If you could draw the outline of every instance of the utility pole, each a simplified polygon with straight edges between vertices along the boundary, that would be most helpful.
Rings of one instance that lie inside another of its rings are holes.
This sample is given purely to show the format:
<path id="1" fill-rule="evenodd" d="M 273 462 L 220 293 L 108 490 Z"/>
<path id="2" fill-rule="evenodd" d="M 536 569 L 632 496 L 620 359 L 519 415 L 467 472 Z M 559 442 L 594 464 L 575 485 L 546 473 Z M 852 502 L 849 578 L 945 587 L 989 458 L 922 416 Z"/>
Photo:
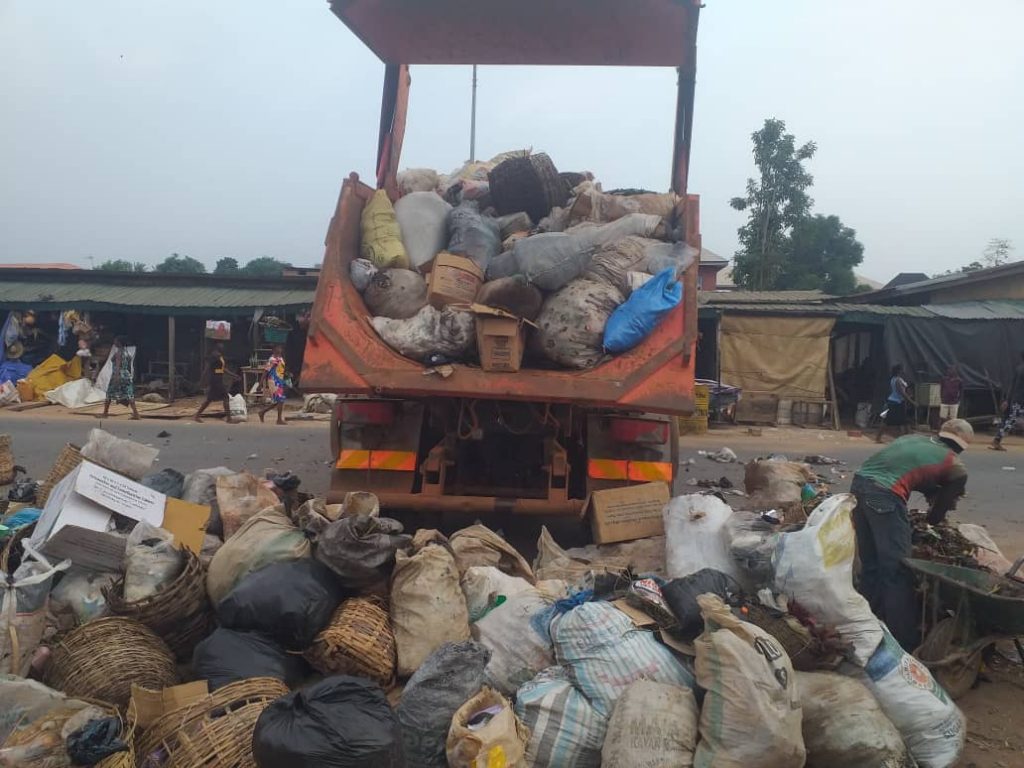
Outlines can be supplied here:
<path id="1" fill-rule="evenodd" d="M 477 101 L 477 65 L 473 65 L 472 70 L 472 95 L 471 118 L 470 153 L 469 159 L 471 163 L 476 161 L 476 123 Z"/>

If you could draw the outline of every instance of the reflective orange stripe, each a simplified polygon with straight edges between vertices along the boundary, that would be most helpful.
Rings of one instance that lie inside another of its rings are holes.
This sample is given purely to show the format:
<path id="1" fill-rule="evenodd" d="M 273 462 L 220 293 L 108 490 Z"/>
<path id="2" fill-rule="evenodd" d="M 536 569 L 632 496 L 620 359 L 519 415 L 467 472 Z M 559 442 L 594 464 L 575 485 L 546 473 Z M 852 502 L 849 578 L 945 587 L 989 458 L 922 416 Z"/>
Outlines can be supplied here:
<path id="1" fill-rule="evenodd" d="M 671 482 L 672 478 L 672 465 L 668 462 L 637 462 L 629 462 L 628 475 L 628 480 L 639 481 L 662 481 Z"/>
<path id="2" fill-rule="evenodd" d="M 600 459 L 590 459 L 588 463 L 588 476 L 595 479 L 618 480 L 627 480 L 629 470 L 628 465 L 630 463 L 624 460 Z"/>
<path id="3" fill-rule="evenodd" d="M 366 469 L 370 468 L 371 452 L 367 450 L 341 450 L 336 465 L 337 469 Z"/>
<path id="4" fill-rule="evenodd" d="M 415 471 L 416 467 L 416 453 L 412 452 L 396 451 L 372 451 L 370 457 L 370 469 L 397 471 Z"/>
<path id="5" fill-rule="evenodd" d="M 416 452 L 391 451 L 342 450 L 336 463 L 336 468 L 346 470 L 361 470 L 370 469 L 388 471 L 416 471 Z"/>

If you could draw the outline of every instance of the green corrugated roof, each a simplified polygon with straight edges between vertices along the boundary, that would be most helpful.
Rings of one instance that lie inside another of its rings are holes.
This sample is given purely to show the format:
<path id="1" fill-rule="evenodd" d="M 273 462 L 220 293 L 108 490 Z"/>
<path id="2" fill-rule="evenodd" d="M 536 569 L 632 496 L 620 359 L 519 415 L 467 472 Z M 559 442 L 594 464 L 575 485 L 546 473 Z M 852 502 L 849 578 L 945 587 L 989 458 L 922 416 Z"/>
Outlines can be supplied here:
<path id="1" fill-rule="evenodd" d="M 304 278 L 256 279 L 174 275 L 170 276 L 141 275 L 137 277 L 104 275 L 84 270 L 80 272 L 66 272 L 59 277 L 49 272 L 45 279 L 38 275 L 0 274 L 0 309 L 70 309 L 131 312 L 151 314 L 202 315 L 229 312 L 243 314 L 259 309 L 296 309 L 312 305 L 315 291 L 315 279 Z"/>
<path id="2" fill-rule="evenodd" d="M 800 314 L 826 316 L 842 316 L 847 319 L 857 315 L 877 317 L 892 316 L 927 317 L 935 317 L 935 313 L 931 312 L 927 307 L 871 305 L 836 303 L 799 302 L 793 303 L 727 303 L 718 302 L 700 307 L 701 312 L 706 315 L 723 312 L 754 314 Z"/>

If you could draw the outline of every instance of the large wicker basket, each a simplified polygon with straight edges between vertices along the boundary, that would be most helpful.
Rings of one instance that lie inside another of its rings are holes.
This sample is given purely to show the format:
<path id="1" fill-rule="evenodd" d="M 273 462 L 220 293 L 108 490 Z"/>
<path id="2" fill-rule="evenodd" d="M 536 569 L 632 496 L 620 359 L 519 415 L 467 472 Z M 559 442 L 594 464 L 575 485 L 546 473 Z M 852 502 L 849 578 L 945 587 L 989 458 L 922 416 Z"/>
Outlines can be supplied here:
<path id="1" fill-rule="evenodd" d="M 62 449 L 57 459 L 44 480 L 39 484 L 36 497 L 36 506 L 40 509 L 44 508 L 49 495 L 55 486 L 81 463 L 82 457 L 78 446 L 68 443 Z"/>
<path id="2" fill-rule="evenodd" d="M 108 617 L 89 622 L 74 629 L 53 645 L 51 657 L 46 669 L 44 683 L 71 696 L 94 698 L 111 703 L 123 710 L 129 703 L 132 683 L 157 690 L 176 684 L 176 670 L 173 653 L 164 641 L 150 629 L 137 621 L 123 617 Z"/>
<path id="3" fill-rule="evenodd" d="M 279 680 L 272 678 L 252 678 L 230 684 L 186 706 L 165 714 L 152 723 L 136 741 L 136 757 L 139 764 L 144 766 L 147 756 L 159 752 L 167 757 L 161 768 L 257 768 L 252 752 L 252 738 L 257 719 L 272 701 L 288 693 L 288 688 Z"/>
<path id="4" fill-rule="evenodd" d="M 11 436 L 4 434 L 0 434 L 0 486 L 7 485 L 13 482 L 15 474 L 14 467 L 14 458 L 11 443 Z"/>
<path id="5" fill-rule="evenodd" d="M 378 599 L 355 597 L 344 601 L 336 610 L 326 628 L 321 631 L 305 654 L 306 658 L 315 669 L 325 675 L 345 674 L 369 677 L 386 689 L 393 684 L 396 664 L 396 646 L 388 613 Z"/>
<path id="6" fill-rule="evenodd" d="M 569 193 L 568 184 L 560 176 L 549 156 L 539 153 L 526 157 L 513 157 L 502 162 L 489 173 L 490 192 L 495 206 L 499 212 L 504 214 L 524 211 L 536 222 L 547 216 L 555 206 L 565 206 Z"/>
<path id="7" fill-rule="evenodd" d="M 206 573 L 198 557 L 192 551 L 185 549 L 186 563 L 182 573 L 171 583 L 150 597 L 134 602 L 126 601 L 123 596 L 123 578 L 114 583 L 105 593 L 108 606 L 113 614 L 134 619 L 152 630 L 167 643 L 178 659 L 189 659 L 196 644 L 206 636 L 210 628 L 212 613 L 206 590 Z"/>

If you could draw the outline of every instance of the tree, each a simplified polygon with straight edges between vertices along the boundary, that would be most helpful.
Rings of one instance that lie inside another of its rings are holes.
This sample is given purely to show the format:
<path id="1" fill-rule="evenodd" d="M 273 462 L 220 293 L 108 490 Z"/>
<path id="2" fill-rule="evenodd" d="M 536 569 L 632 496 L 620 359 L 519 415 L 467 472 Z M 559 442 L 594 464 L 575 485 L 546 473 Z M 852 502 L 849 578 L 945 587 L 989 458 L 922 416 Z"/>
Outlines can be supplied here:
<path id="1" fill-rule="evenodd" d="M 855 292 L 858 286 L 853 269 L 863 261 L 863 246 L 856 238 L 856 232 L 851 228 L 843 225 L 838 216 L 818 214 L 801 219 L 794 224 L 784 247 L 783 256 L 772 288 L 786 290 L 820 290 L 833 295 L 847 295 Z"/>
<path id="2" fill-rule="evenodd" d="M 237 274 L 239 271 L 239 265 L 237 259 L 230 257 L 224 257 L 217 260 L 213 274 Z"/>
<path id="3" fill-rule="evenodd" d="M 144 263 L 138 262 L 133 262 L 121 259 L 115 260 L 108 260 L 93 268 L 98 271 L 117 272 L 125 272 L 142 273 L 147 271 L 148 267 Z"/>
<path id="4" fill-rule="evenodd" d="M 812 158 L 817 148 L 813 140 L 797 148 L 795 136 L 785 132 L 785 122 L 774 118 L 766 120 L 762 128 L 752 134 L 754 162 L 761 176 L 747 179 L 746 196 L 733 198 L 729 203 L 737 210 L 749 212 L 749 220 L 739 231 L 740 249 L 735 255 L 733 278 L 741 288 L 764 290 L 773 288 L 781 272 L 787 248 L 787 237 L 790 229 L 807 215 L 813 203 L 807 192 L 814 180 L 803 166 L 803 162 Z"/>
<path id="5" fill-rule="evenodd" d="M 1007 263 L 1011 260 L 1010 255 L 1013 250 L 1012 242 L 1008 239 L 1000 238 L 993 238 L 989 242 L 984 251 L 983 258 L 986 267 L 990 267 L 999 266 Z"/>
<path id="6" fill-rule="evenodd" d="M 189 256 L 176 253 L 172 254 L 154 268 L 154 271 L 160 273 L 182 273 L 197 274 L 206 273 L 206 267 L 199 261 Z"/>
<path id="7" fill-rule="evenodd" d="M 241 269 L 241 273 L 248 276 L 275 277 L 282 275 L 282 270 L 290 265 L 275 258 L 267 256 L 262 256 L 251 260 Z"/>

